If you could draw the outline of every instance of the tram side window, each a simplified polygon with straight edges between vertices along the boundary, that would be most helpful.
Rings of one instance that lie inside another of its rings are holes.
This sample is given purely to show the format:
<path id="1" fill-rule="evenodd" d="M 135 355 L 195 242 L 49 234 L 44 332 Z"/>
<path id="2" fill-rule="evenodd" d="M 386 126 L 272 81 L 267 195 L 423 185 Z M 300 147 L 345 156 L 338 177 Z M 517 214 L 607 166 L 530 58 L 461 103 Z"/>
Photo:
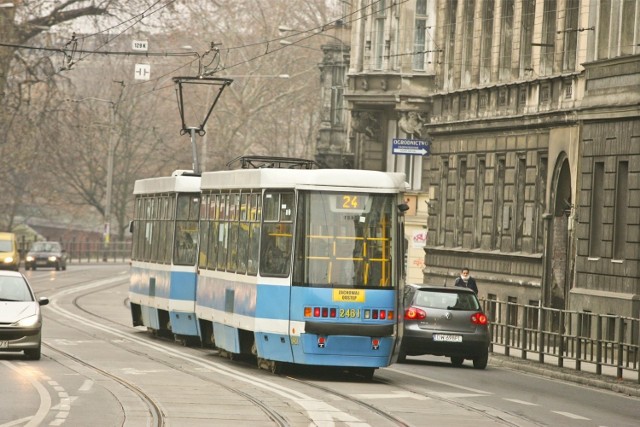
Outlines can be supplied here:
<path id="1" fill-rule="evenodd" d="M 152 216 L 151 212 L 152 202 L 153 199 L 149 198 L 145 198 L 144 205 L 145 203 L 144 216 L 144 247 L 142 260 L 149 261 L 151 256 L 152 240 L 154 236 L 153 229 L 153 225 L 151 221 Z"/>
<path id="2" fill-rule="evenodd" d="M 200 220 L 201 220 L 199 229 L 200 231 L 199 241 L 198 266 L 205 269 L 207 260 L 207 253 L 209 241 L 208 235 L 210 230 L 208 222 L 209 217 L 208 216 L 210 200 L 210 195 L 203 195 L 202 198 L 200 208 Z"/>
<path id="3" fill-rule="evenodd" d="M 262 210 L 262 200 L 259 194 L 254 193 L 250 195 L 250 199 L 249 224 L 248 249 L 247 273 L 251 275 L 256 275 L 258 271 L 260 237 Z"/>
<path id="4" fill-rule="evenodd" d="M 197 256 L 198 223 L 197 218 L 198 218 L 200 199 L 198 196 L 190 194 L 182 194 L 178 196 L 177 205 L 177 215 L 175 233 L 174 258 L 174 264 L 179 265 L 195 265 Z"/>
<path id="5" fill-rule="evenodd" d="M 294 208 L 294 192 L 283 192 L 267 191 L 264 196 L 263 209 L 263 221 L 261 247 L 260 270 L 261 275 L 266 276 L 276 276 L 285 277 L 289 275 L 292 244 Z"/>
<path id="6" fill-rule="evenodd" d="M 216 270 L 218 243 L 218 234 L 219 224 L 218 217 L 219 213 L 218 209 L 220 196 L 219 194 L 211 194 L 208 217 L 210 219 L 207 223 L 209 230 L 209 241 L 207 251 L 207 269 Z"/>
<path id="7" fill-rule="evenodd" d="M 237 267 L 238 254 L 237 250 L 239 227 L 238 221 L 239 211 L 240 196 L 237 192 L 233 194 L 230 194 L 229 200 L 228 223 L 228 242 L 227 247 L 228 247 L 226 271 L 235 272 Z"/>
<path id="8" fill-rule="evenodd" d="M 140 244 L 139 238 L 140 238 L 140 228 L 141 223 L 140 219 L 141 213 L 141 199 L 136 197 L 135 202 L 135 206 L 133 222 L 132 249 L 131 256 L 132 260 L 139 260 Z"/>
<path id="9" fill-rule="evenodd" d="M 175 218 L 175 196 L 168 195 L 162 197 L 163 209 L 163 213 L 160 233 L 162 234 L 162 242 L 161 246 L 160 261 L 164 264 L 170 264 L 173 244 L 173 222 Z"/>
<path id="10" fill-rule="evenodd" d="M 228 214 L 229 194 L 220 194 L 220 203 L 218 207 L 218 217 L 219 219 L 217 233 L 217 270 L 224 271 L 226 264 L 226 257 L 228 246 L 227 247 L 228 237 L 228 222 L 227 216 Z"/>

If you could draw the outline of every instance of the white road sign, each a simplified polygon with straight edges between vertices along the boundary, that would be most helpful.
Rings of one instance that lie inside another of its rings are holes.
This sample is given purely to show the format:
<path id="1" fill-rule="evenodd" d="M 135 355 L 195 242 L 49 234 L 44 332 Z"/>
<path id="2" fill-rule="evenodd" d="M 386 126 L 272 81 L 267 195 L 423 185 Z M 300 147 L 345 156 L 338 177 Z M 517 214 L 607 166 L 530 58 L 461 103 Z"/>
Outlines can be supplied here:
<path id="1" fill-rule="evenodd" d="M 137 80 L 149 80 L 150 78 L 150 64 L 136 64 L 135 67 L 134 78 Z"/>

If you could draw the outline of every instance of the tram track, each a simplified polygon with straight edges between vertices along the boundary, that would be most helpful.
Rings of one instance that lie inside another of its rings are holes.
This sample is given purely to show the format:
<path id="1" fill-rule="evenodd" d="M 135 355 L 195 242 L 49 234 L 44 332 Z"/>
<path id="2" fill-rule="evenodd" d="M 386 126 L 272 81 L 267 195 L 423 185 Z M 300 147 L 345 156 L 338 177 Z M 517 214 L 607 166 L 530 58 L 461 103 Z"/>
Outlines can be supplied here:
<path id="1" fill-rule="evenodd" d="M 118 383 L 139 397 L 146 407 L 151 421 L 150 425 L 159 427 L 163 427 L 167 425 L 166 417 L 159 403 L 149 394 L 133 383 L 117 375 L 111 373 L 81 359 L 50 344 L 43 343 L 43 346 L 60 354 L 76 363 L 81 365 L 113 381 Z M 117 395 L 113 394 L 116 399 L 120 401 Z M 68 369 L 70 365 L 65 365 Z M 121 404 L 122 408 L 125 406 Z"/>
<path id="2" fill-rule="evenodd" d="M 144 338 L 134 335 L 130 325 L 100 314 L 91 309 L 83 300 L 96 294 L 121 286 L 124 280 L 115 282 L 80 291 L 69 300 L 76 311 L 81 314 L 88 324 L 95 322 L 104 325 L 112 325 L 118 328 L 120 337 L 127 335 L 132 342 L 143 341 L 145 345 L 134 348 L 126 347 L 126 351 L 131 354 L 203 382 L 210 388 L 223 389 L 257 408 L 276 426 L 287 426 L 292 425 L 287 416 L 271 404 L 269 398 L 258 397 L 250 390 L 233 387 L 222 381 L 216 381 L 210 373 L 219 369 L 228 370 L 226 365 L 207 360 L 207 356 L 215 354 L 215 350 L 207 349 L 189 348 L 193 352 L 198 352 L 202 355 L 195 355 L 178 348 L 168 339 L 158 338 L 148 335 Z M 365 417 L 370 425 L 383 425 L 408 426 L 413 425 L 390 411 L 349 394 L 318 384 L 302 375 L 298 377 L 289 375 L 276 375 L 280 379 L 304 385 L 323 401 L 343 401 L 358 406 L 371 415 Z M 490 420 L 498 425 L 516 426 L 521 424 L 507 420 L 499 415 L 493 414 L 456 399 L 450 399 L 427 393 L 422 390 L 401 384 L 395 381 L 378 376 L 373 378 L 373 383 L 384 384 L 396 390 L 403 390 L 480 414 L 484 418 Z M 97 372 L 126 387 L 145 401 L 154 425 L 162 425 L 164 414 L 160 408 L 153 410 L 153 397 L 148 402 L 144 397 L 149 392 L 125 379 L 96 366 Z M 202 366 L 206 365 L 205 372 L 184 367 L 173 360 L 163 359 L 162 354 L 171 356 L 179 352 L 181 358 Z M 46 346 L 92 370 L 94 365 L 83 361 L 73 355 L 51 345 Z M 61 286 L 55 290 L 64 290 L 66 294 L 75 287 L 91 284 L 95 280 L 80 280 L 74 285 Z M 72 322 L 64 326 L 88 333 L 87 328 L 79 323 Z M 155 353 L 144 350 L 150 346 L 162 348 L 161 352 Z M 243 368 L 257 369 L 248 363 L 239 362 Z M 97 333 L 89 333 L 96 338 L 104 340 L 104 335 Z M 128 309 L 128 298 L 124 298 L 121 303 Z M 133 384 L 134 390 L 127 387 L 127 383 Z M 374 417 L 381 421 L 373 422 Z M 335 396 L 332 400 L 326 396 Z M 119 345 L 120 350 L 126 346 Z"/>
<path id="3" fill-rule="evenodd" d="M 280 413 L 277 409 L 241 389 L 232 387 L 220 381 L 213 380 L 209 375 L 183 368 L 146 352 L 136 350 L 129 348 L 127 352 L 179 372 L 190 377 L 198 379 L 212 386 L 221 388 L 241 398 L 245 399 L 263 412 L 268 419 L 272 421 L 275 426 L 286 427 L 291 425 L 285 416 Z M 167 424 L 166 417 L 159 404 L 144 390 L 126 379 L 102 369 L 50 344 L 43 343 L 43 345 L 86 367 L 91 369 L 119 383 L 139 396 L 146 404 L 149 409 L 154 426 L 163 426 Z M 97 314 L 85 308 L 81 303 L 81 299 L 96 293 L 121 286 L 122 282 L 109 285 L 89 290 L 78 295 L 72 299 L 72 305 L 78 310 L 87 315 L 99 320 L 103 323 L 107 322 L 114 325 L 131 328 L 131 326 Z M 86 328 L 65 324 L 66 327 L 87 333 Z M 72 288 L 72 284 L 63 288 Z M 123 302 L 127 307 L 127 298 Z M 99 336 L 92 334 L 95 338 L 99 338 Z M 83 282 L 75 285 L 87 284 Z"/>

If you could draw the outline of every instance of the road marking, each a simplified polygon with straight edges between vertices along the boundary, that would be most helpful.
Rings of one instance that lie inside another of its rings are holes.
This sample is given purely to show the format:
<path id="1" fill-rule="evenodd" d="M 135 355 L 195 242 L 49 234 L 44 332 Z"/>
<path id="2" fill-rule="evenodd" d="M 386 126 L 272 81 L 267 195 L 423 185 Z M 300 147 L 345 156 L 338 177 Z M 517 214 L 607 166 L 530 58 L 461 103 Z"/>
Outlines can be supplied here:
<path id="1" fill-rule="evenodd" d="M 51 407 L 51 396 L 45 387 L 31 375 L 23 375 L 32 385 L 37 391 L 40 397 L 40 405 L 35 415 L 30 418 L 29 422 L 24 425 L 26 427 L 32 427 L 40 426 L 42 422 L 47 415 Z M 18 373 L 23 374 L 23 370 L 11 363 L 6 361 L 1 362 Z M 16 425 L 14 424 L 4 424 L 7 425 Z"/>
<path id="2" fill-rule="evenodd" d="M 494 394 L 492 393 L 478 390 L 473 388 L 438 380 L 424 376 L 415 374 L 398 369 L 394 368 L 387 367 L 384 371 L 390 371 L 398 373 L 404 375 L 431 382 L 466 391 L 471 392 L 473 396 L 486 396 Z"/>
<path id="3" fill-rule="evenodd" d="M 417 394 L 412 392 L 406 391 L 392 391 L 392 393 L 378 394 L 355 394 L 350 396 L 362 399 L 383 399 L 406 398 L 410 398 L 418 400 L 428 400 L 429 397 Z"/>
<path id="4" fill-rule="evenodd" d="M 517 399 L 503 398 L 504 400 L 519 404 L 523 405 L 534 406 L 539 406 L 539 405 L 534 403 L 520 400 Z"/>
<path id="5" fill-rule="evenodd" d="M 559 411 L 550 411 L 552 412 L 569 418 L 577 420 L 590 420 L 590 419 L 585 417 L 567 412 Z"/>
<path id="6" fill-rule="evenodd" d="M 94 382 L 95 381 L 89 379 L 85 380 L 81 387 L 80 386 L 79 391 L 85 392 L 91 390 L 94 383 Z"/>

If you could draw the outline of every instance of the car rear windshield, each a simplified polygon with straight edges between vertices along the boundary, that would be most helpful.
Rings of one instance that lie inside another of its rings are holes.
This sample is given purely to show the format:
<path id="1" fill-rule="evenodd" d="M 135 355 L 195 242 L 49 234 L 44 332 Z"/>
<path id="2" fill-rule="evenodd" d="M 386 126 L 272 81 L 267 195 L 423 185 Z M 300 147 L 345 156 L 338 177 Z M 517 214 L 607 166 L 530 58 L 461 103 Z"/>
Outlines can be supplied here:
<path id="1" fill-rule="evenodd" d="M 422 307 L 452 310 L 480 310 L 480 306 L 476 296 L 470 293 L 445 292 L 420 290 L 416 293 L 414 304 Z"/>

